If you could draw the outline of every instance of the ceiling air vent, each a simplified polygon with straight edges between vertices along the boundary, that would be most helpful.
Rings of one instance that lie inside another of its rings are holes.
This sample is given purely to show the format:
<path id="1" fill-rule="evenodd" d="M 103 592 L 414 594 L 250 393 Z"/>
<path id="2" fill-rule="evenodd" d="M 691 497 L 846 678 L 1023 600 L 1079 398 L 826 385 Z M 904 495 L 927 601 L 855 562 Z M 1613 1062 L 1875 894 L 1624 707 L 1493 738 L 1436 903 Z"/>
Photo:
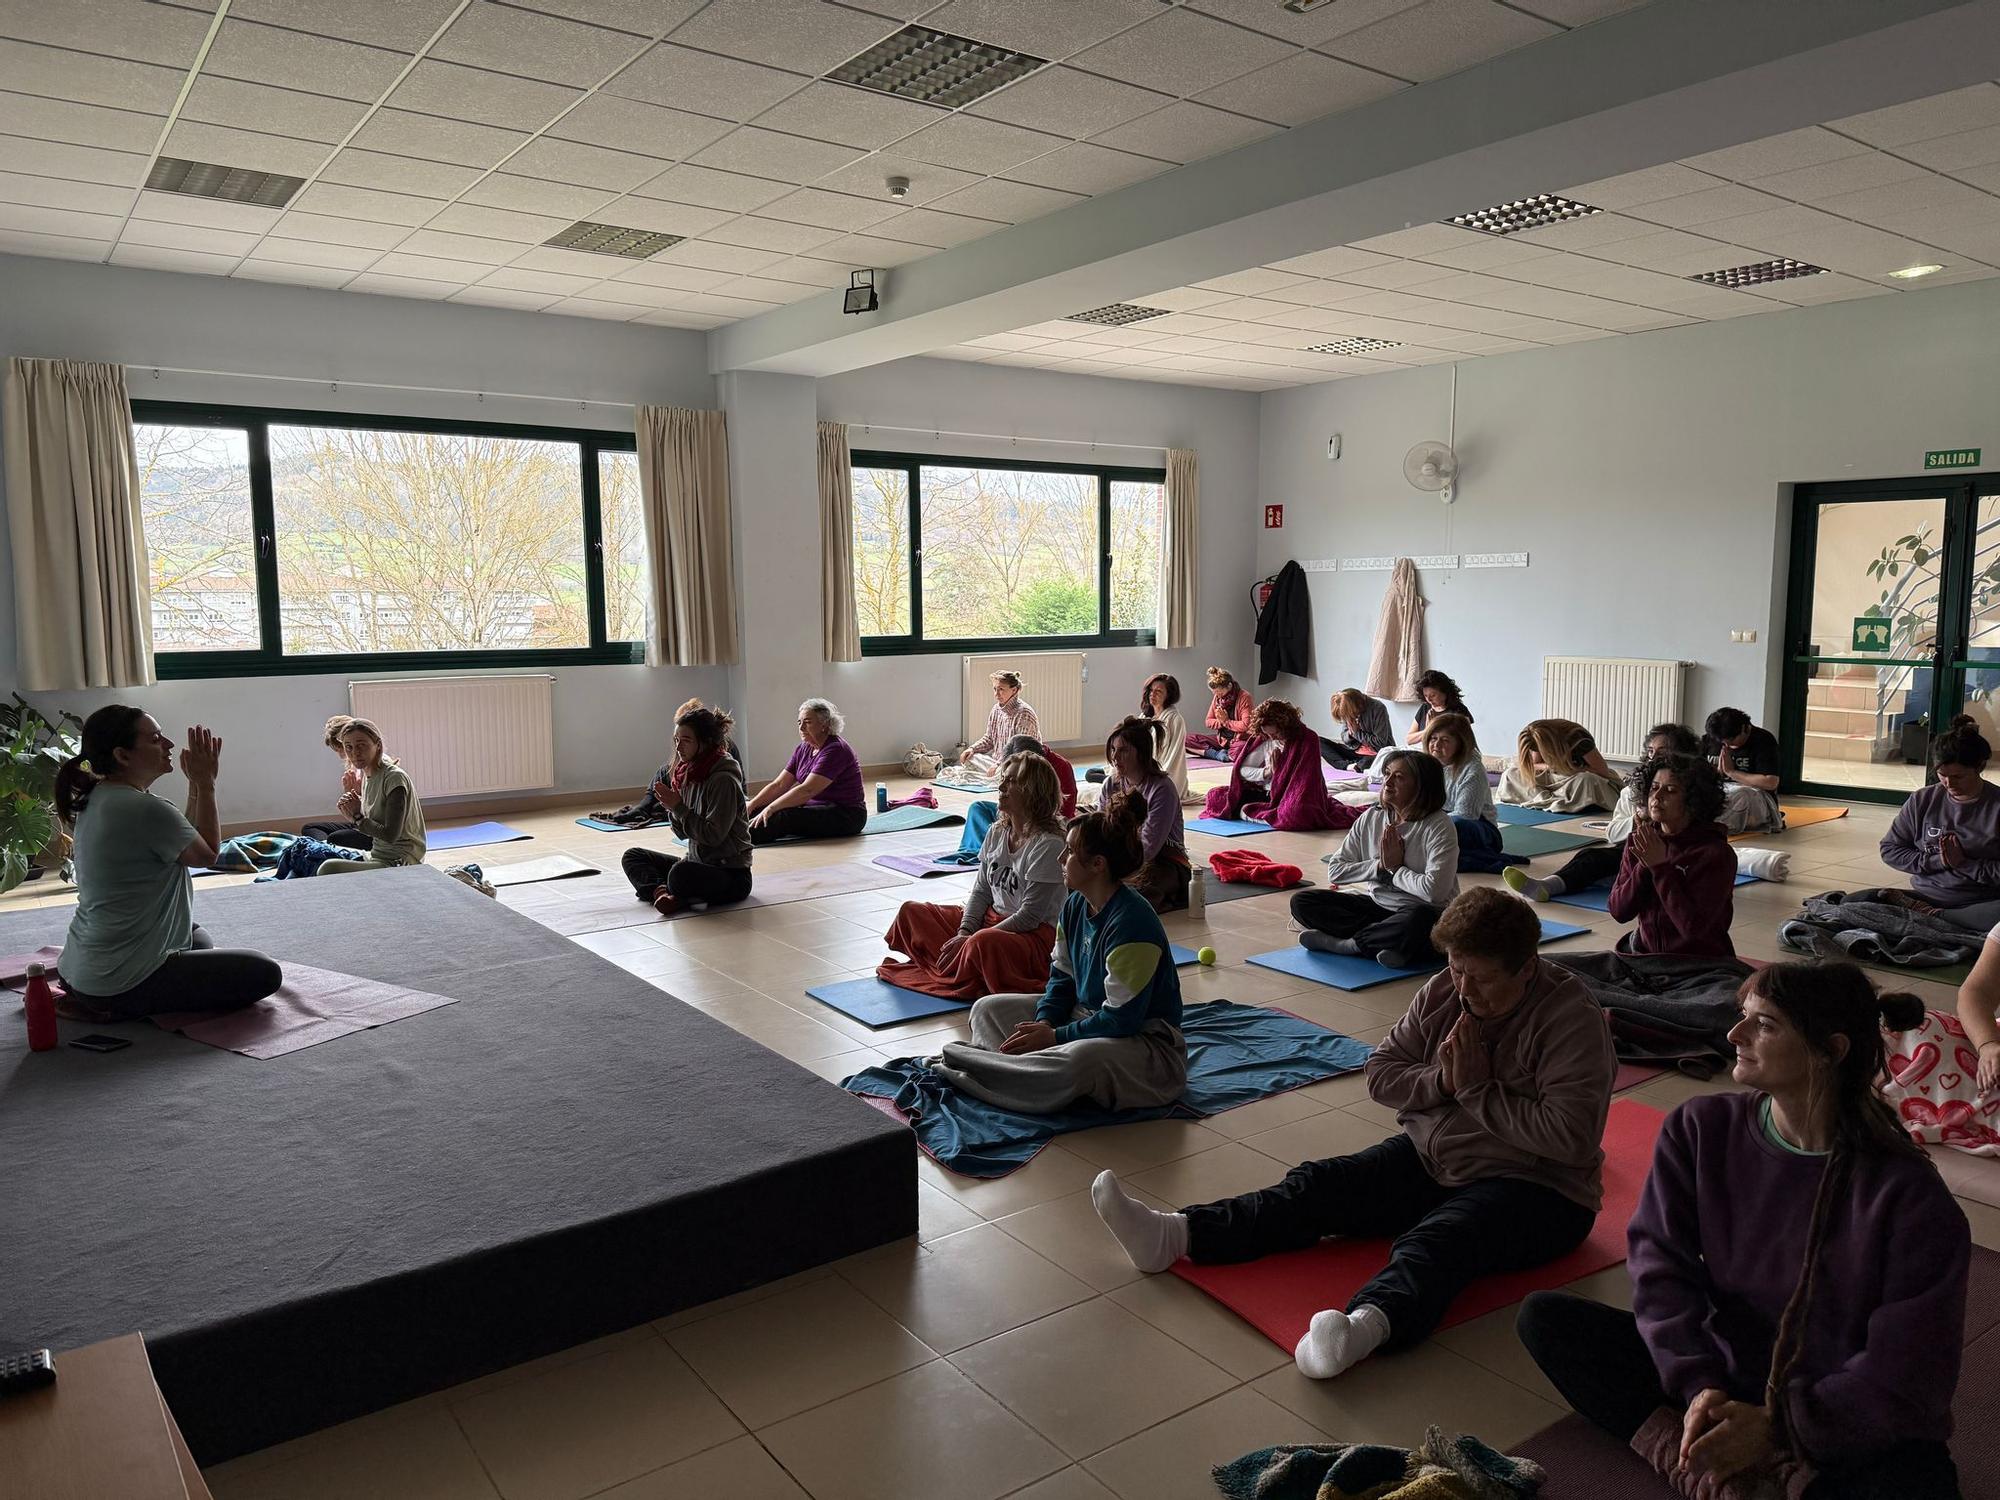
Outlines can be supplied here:
<path id="1" fill-rule="evenodd" d="M 1605 211 L 1600 208 L 1548 194 L 1540 194 L 1474 212 L 1451 217 L 1445 222 L 1464 228 L 1498 236 L 1505 236 L 1569 220 L 1592 216 Z"/>
<path id="2" fill-rule="evenodd" d="M 1785 280 L 1828 274 L 1826 268 L 1786 258 L 1779 258 L 1763 262 L 1694 274 L 1685 279 L 1726 288 L 1738 288 Z"/>
<path id="3" fill-rule="evenodd" d="M 144 184 L 147 189 L 225 201 L 277 208 L 285 207 L 305 182 L 299 177 L 162 156 L 156 160 Z"/>
<path id="4" fill-rule="evenodd" d="M 825 75 L 831 80 L 949 109 L 967 105 L 1046 65 L 1047 60 L 911 24 Z"/>
<path id="5" fill-rule="evenodd" d="M 1066 316 L 1063 320 L 1106 326 L 1122 326 L 1165 315 L 1168 310 L 1134 304 L 1116 303 Z"/>
<path id="6" fill-rule="evenodd" d="M 633 259 L 644 259 L 682 242 L 686 237 L 590 221 L 579 221 L 544 242 L 545 246 Z"/>
<path id="7" fill-rule="evenodd" d="M 1309 346 L 1307 351 L 1332 355 L 1362 355 L 1402 347 L 1399 342 L 1366 337 L 1347 337 L 1321 345 Z"/>

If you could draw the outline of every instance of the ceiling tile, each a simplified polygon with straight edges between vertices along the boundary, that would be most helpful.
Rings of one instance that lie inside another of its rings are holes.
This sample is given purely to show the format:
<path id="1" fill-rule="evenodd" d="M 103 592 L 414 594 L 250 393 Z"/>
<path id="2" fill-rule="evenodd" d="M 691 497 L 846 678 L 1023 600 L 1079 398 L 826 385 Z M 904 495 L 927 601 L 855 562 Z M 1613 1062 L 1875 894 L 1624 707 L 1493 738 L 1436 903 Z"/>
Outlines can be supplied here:
<path id="1" fill-rule="evenodd" d="M 1090 195 L 1105 193 L 1154 176 L 1169 169 L 1170 163 L 1086 142 L 1077 142 L 1011 169 L 1007 175 L 1014 180 Z"/>
<path id="2" fill-rule="evenodd" d="M 844 262 L 853 267 L 889 267 L 903 264 L 935 254 L 931 247 L 907 244 L 861 235 L 852 235 L 817 248 L 815 256 Z"/>
<path id="3" fill-rule="evenodd" d="M 1151 20 L 1076 55 L 1073 61 L 1077 67 L 1178 95 L 1186 95 L 1275 62 L 1289 53 L 1288 44 L 1179 7 L 1157 13 Z"/>
<path id="4" fill-rule="evenodd" d="M 857 160 L 863 153 L 855 148 L 744 126 L 692 157 L 693 164 L 729 171 L 799 183 L 808 182 Z"/>
<path id="5" fill-rule="evenodd" d="M 484 287 L 533 292 L 553 296 L 573 295 L 597 284 L 603 276 L 590 274 L 595 268 L 589 258 L 564 252 L 537 250 L 528 253 L 532 256 L 556 255 L 573 268 L 567 272 L 530 267 L 519 263 L 489 273 L 477 283 Z M 580 268 L 583 274 L 577 274 L 576 261 L 586 262 Z"/>
<path id="6" fill-rule="evenodd" d="M 665 162 L 690 154 L 715 141 L 731 128 L 727 122 L 647 103 L 599 94 L 587 99 L 547 129 L 552 137 L 615 149 L 639 151 Z"/>
<path id="7" fill-rule="evenodd" d="M 641 196 L 742 212 L 760 208 L 793 190 L 793 184 L 684 164 L 666 170 L 634 191 Z"/>
<path id="8" fill-rule="evenodd" d="M 1425 253 L 1423 259 L 1435 265 L 1463 270 L 1486 271 L 1513 267 L 1555 255 L 1548 247 L 1520 243 L 1513 237 L 1473 234 L 1468 240 Z"/>
<path id="9" fill-rule="evenodd" d="M 1655 232 L 1657 226 L 1613 212 L 1604 213 L 1563 221 L 1537 229 L 1524 231 L 1513 237 L 1524 242 L 1562 251 L 1594 253 L 1597 247 Z"/>
<path id="10" fill-rule="evenodd" d="M 821 81 L 811 84 L 756 118 L 757 126 L 819 140 L 868 149 L 881 148 L 946 117 L 947 110 L 859 88 Z"/>
<path id="11" fill-rule="evenodd" d="M 732 217 L 728 211 L 641 197 L 627 196 L 608 203 L 592 216 L 596 221 L 680 236 L 684 239 L 707 233 Z"/>
<path id="12" fill-rule="evenodd" d="M 1305 284 L 1312 279 L 1309 274 L 1263 267 L 1258 267 L 1209 279 L 1196 284 L 1198 289 L 1223 292 L 1233 297 L 1261 296 L 1287 288 Z"/>
<path id="13" fill-rule="evenodd" d="M 901 212 L 901 206 L 892 202 L 831 193 L 814 188 L 795 191 L 763 207 L 762 213 L 772 219 L 850 232 L 868 227 Z"/>
<path id="14" fill-rule="evenodd" d="M 1252 28 L 1303 46 L 1315 46 L 1420 5 L 1424 0 L 1348 0 L 1301 14 L 1258 0 L 1184 0 L 1190 8 Z"/>
<path id="15" fill-rule="evenodd" d="M 1650 0 L 1509 0 L 1513 4 L 1542 18 L 1567 27 L 1576 27 L 1642 6 Z"/>
<path id="16" fill-rule="evenodd" d="M 1393 257 L 1349 246 L 1338 246 L 1323 250 L 1272 263 L 1272 269 L 1294 272 L 1304 276 L 1335 278 L 1354 270 L 1382 267 L 1392 263 Z"/>
<path id="17" fill-rule="evenodd" d="M 969 107 L 970 114 L 1072 137 L 1093 135 L 1143 115 L 1172 102 L 1170 96 L 1069 67 L 1056 66 L 1039 70 Z"/>
<path id="18" fill-rule="evenodd" d="M 570 222 L 587 216 L 611 199 L 614 190 L 579 186 L 502 172 L 489 175 L 464 193 L 463 203 L 558 217 Z"/>
<path id="19" fill-rule="evenodd" d="M 1827 198 L 1926 176 L 1924 169 L 1894 156 L 1878 152 L 1869 152 L 1822 164 L 1757 179 L 1754 184 L 1761 191 L 1801 203 L 1817 203 Z"/>
<path id="20" fill-rule="evenodd" d="M 529 131 L 540 130 L 582 95 L 578 89 L 427 58 L 421 59 L 385 102 L 391 107 L 485 125 Z"/>
<path id="21" fill-rule="evenodd" d="M 442 59 L 577 87 L 594 87 L 643 51 L 644 41 L 629 34 L 586 25 L 485 0 L 477 0 L 453 23 L 430 54 Z"/>
<path id="22" fill-rule="evenodd" d="M 847 286 L 849 279 L 849 268 L 839 263 L 810 257 L 793 257 L 763 268 L 758 274 L 767 278 L 794 281 L 803 284 L 834 288 Z"/>
<path id="23" fill-rule="evenodd" d="M 981 219 L 925 209 L 904 211 L 869 228 L 871 236 L 939 248 L 950 248 L 995 232 L 1001 225 Z"/>
<path id="24" fill-rule="evenodd" d="M 445 205 L 438 200 L 377 190 L 318 182 L 308 185 L 293 201 L 293 207 L 309 213 L 415 227 L 426 222 Z"/>
<path id="25" fill-rule="evenodd" d="M 150 153 L 165 122 L 166 117 L 12 93 L 0 93 L 0 123 L 8 133 L 84 146 L 139 153 Z"/>
<path id="26" fill-rule="evenodd" d="M 372 103 L 379 98 L 409 61 L 408 57 L 398 52 L 238 20 L 232 15 L 221 27 L 203 65 L 203 73 Z"/>
<path id="27" fill-rule="evenodd" d="M 674 32 L 675 42 L 768 66 L 815 75 L 823 74 L 899 29 L 894 22 L 816 0 L 758 0 L 755 5 L 712 5 Z"/>
<path id="28" fill-rule="evenodd" d="M 2000 86 L 1987 82 L 1951 92 L 1829 122 L 1829 128 L 1881 148 L 1893 148 L 2000 123 Z"/>
<path id="29" fill-rule="evenodd" d="M 1520 46 L 1560 34 L 1560 27 L 1487 0 L 1429 0 L 1423 4 L 1324 44 L 1321 50 L 1355 63 L 1415 82 L 1432 81 L 1472 66 Z"/>
<path id="30" fill-rule="evenodd" d="M 483 169 L 492 168 L 530 138 L 523 132 L 392 109 L 379 109 L 353 137 L 353 144 L 363 149 Z"/>
<path id="31" fill-rule="evenodd" d="M 462 282 L 365 273 L 351 280 L 343 290 L 381 295 L 391 295 L 427 300 L 441 300 L 462 288 Z"/>
<path id="32" fill-rule="evenodd" d="M 119 243 L 210 253 L 240 258 L 254 246 L 261 236 L 258 232 L 237 231 L 135 218 L 128 222 Z"/>
<path id="33" fill-rule="evenodd" d="M 269 282 L 326 289 L 340 289 L 350 280 L 354 272 L 348 269 L 296 263 L 252 259 L 241 262 L 229 274 L 234 279 Z"/>
<path id="34" fill-rule="evenodd" d="M 459 0 L 341 0 L 331 5 L 325 0 L 231 0 L 231 16 L 414 54 L 436 31 L 455 8 Z"/>
<path id="35" fill-rule="evenodd" d="M 1232 322 L 1253 322 L 1269 317 L 1288 318 L 1298 311 L 1297 306 L 1270 299 L 1237 295 L 1203 309 L 1203 315 Z"/>
<path id="36" fill-rule="evenodd" d="M 822 294 L 824 289 L 789 282 L 772 280 L 756 276 L 741 276 L 727 282 L 715 289 L 717 295 L 755 300 L 777 305 L 787 304 Z"/>
<path id="37" fill-rule="evenodd" d="M 1867 152 L 1867 146 L 1818 125 L 1685 159 L 1684 165 L 1738 182 L 1746 182 Z"/>
<path id="38" fill-rule="evenodd" d="M 650 36 L 673 30 L 701 8 L 705 0 L 508 0 L 527 8 L 595 25 L 614 28 L 644 36 Z"/>
<path id="39" fill-rule="evenodd" d="M 47 3 L 43 0 L 12 0 L 0 10 L 0 35 L 85 52 L 184 69 L 191 65 L 210 24 L 206 15 L 141 0 L 92 0 L 91 4 Z"/>
<path id="40" fill-rule="evenodd" d="M 968 37 L 1038 57 L 1059 60 L 1127 28 L 1149 21 L 1159 13 L 1158 0 L 1090 0 L 1086 5 L 1073 0 L 955 0 L 922 16 L 922 23 L 931 29 Z"/>
<path id="41" fill-rule="evenodd" d="M 716 242 L 791 254 L 806 252 L 839 236 L 839 229 L 751 216 L 738 216 L 702 232 L 706 237 Z"/>
<path id="42" fill-rule="evenodd" d="M 322 168 L 319 180 L 353 186 L 373 188 L 450 200 L 480 180 L 480 169 L 347 148 L 339 152 Z"/>
<path id="43" fill-rule="evenodd" d="M 569 226 L 576 216 L 555 216 L 459 203 L 446 208 L 428 223 L 429 229 L 476 236 L 522 244 L 538 244 Z"/>
<path id="44" fill-rule="evenodd" d="M 1680 277 L 1750 263 L 1761 257 L 1755 251 L 1746 255 L 1742 246 L 1733 239 L 1727 241 L 1677 230 L 1668 230 L 1603 247 L 1602 256 L 1613 261 Z M 1737 225 L 1802 212 L 1795 208 L 1772 211 L 1770 215 L 1748 216 L 1709 228 L 1712 234 L 1737 234 Z M 1789 240 L 1789 233 L 1780 237 Z"/>
<path id="45" fill-rule="evenodd" d="M 1844 194 L 1822 200 L 1815 205 L 1825 211 L 1884 229 L 1902 230 L 1901 220 L 1908 215 L 1960 214 L 1983 218 L 2000 215 L 2000 199 L 1967 185 L 1940 176 L 1924 175 L 1916 179 Z"/>
<path id="46" fill-rule="evenodd" d="M 2000 162 L 2000 126 L 1992 126 L 1899 147 L 1899 154 L 1934 170 L 1948 172 Z"/>
<path id="47" fill-rule="evenodd" d="M 640 324 L 696 330 L 705 330 L 720 326 L 729 320 L 719 316 L 694 313 L 675 308 L 655 310 L 635 320 Z"/>
<path id="48" fill-rule="evenodd" d="M 1720 180 L 1679 163 L 1668 163 L 1558 191 L 1560 196 L 1603 209 L 1615 211 L 1707 190 L 1721 185 Z"/>
<path id="49" fill-rule="evenodd" d="M 295 209 L 282 216 L 272 234 L 310 242 L 383 250 L 391 248 L 410 232 L 408 225 L 371 221 L 299 211 Z"/>
<path id="50" fill-rule="evenodd" d="M 687 296 L 687 291 L 623 277 L 600 282 L 581 294 L 596 300 L 617 302 L 645 308 L 673 307 L 681 304 Z M 705 273 L 723 281 L 730 279 L 725 273 Z"/>
<path id="51" fill-rule="evenodd" d="M 272 228 L 281 216 L 279 209 L 164 192 L 141 191 L 132 207 L 132 216 L 137 219 L 214 229 L 247 232 L 260 235 Z"/>
<path id="52" fill-rule="evenodd" d="M 0 90 L 164 115 L 178 96 L 184 74 L 178 69 L 0 39 Z"/>
<path id="53" fill-rule="evenodd" d="M 1166 308 L 1175 313 L 1194 313 L 1202 309 L 1233 300 L 1230 294 L 1210 292 L 1189 287 L 1165 289 L 1146 294 L 1134 300 L 1145 306 Z"/>
<path id="54" fill-rule="evenodd" d="M 545 310 L 560 315 L 590 317 L 611 321 L 631 321 L 642 314 L 656 310 L 648 306 L 607 302 L 592 298 L 560 300 Z"/>
<path id="55" fill-rule="evenodd" d="M 661 252 L 651 259 L 661 263 L 746 274 L 754 273 L 782 258 L 771 252 L 698 240 L 690 240 Z"/>
<path id="56" fill-rule="evenodd" d="M 228 275 L 238 263 L 238 257 L 224 254 L 214 254 L 182 249 L 154 247 L 135 243 L 118 245 L 111 253 L 108 263 L 124 266 L 195 274 Z"/>
<path id="57" fill-rule="evenodd" d="M 487 263 L 409 253 L 400 248 L 396 251 L 385 255 L 369 269 L 374 274 L 400 276 L 441 281 L 451 281 L 461 285 L 478 280 L 494 268 Z"/>
<path id="58" fill-rule="evenodd" d="M 1806 238 L 1839 228 L 1844 221 L 1806 205 L 1788 205 L 1780 208 L 1740 217 L 1705 227 L 1708 234 L 1733 244 L 1750 247 L 1767 255 L 1803 257 L 1790 247 Z M 1605 258 L 1625 261 L 1627 246 L 1638 244 L 1642 253 L 1653 248 L 1647 241 L 1628 241 L 1604 248 Z"/>
<path id="59" fill-rule="evenodd" d="M 601 92 L 741 122 L 748 121 L 810 81 L 805 77 L 663 42 L 647 51 L 604 86 Z"/>
<path id="60" fill-rule="evenodd" d="M 978 174 L 999 174 L 1068 143 L 1061 137 L 964 114 L 955 114 L 898 143 L 897 154 Z"/>
<path id="61" fill-rule="evenodd" d="M 165 141 L 165 154 L 189 160 L 214 163 L 306 178 L 312 177 L 330 154 L 329 145 L 183 120 L 175 125 Z"/>
<path id="62" fill-rule="evenodd" d="M 887 178 L 900 175 L 909 181 L 908 197 L 900 201 L 906 206 L 921 205 L 982 180 L 980 174 L 958 171 L 894 153 L 877 153 L 816 180 L 815 187 L 866 197 L 884 193 Z"/>
<path id="63" fill-rule="evenodd" d="M 1225 152 L 1276 133 L 1276 126 L 1183 100 L 1097 137 L 1095 143 L 1183 163 L 1190 162 Z"/>
<path id="64" fill-rule="evenodd" d="M 1443 223 L 1424 223 L 1359 241 L 1352 248 L 1399 257 L 1416 257 L 1463 248 L 1488 238 L 1478 232 Z"/>
<path id="65" fill-rule="evenodd" d="M 639 284 L 658 289 L 688 292 L 710 290 L 739 273 L 646 260 L 615 273 L 618 281 Z M 843 269 L 840 283 L 845 285 L 846 275 Z M 632 300 L 646 300 L 635 293 Z"/>
<path id="66" fill-rule="evenodd" d="M 1405 85 L 1380 74 L 1316 52 L 1302 52 L 1198 95 L 1199 101 L 1277 124 L 1295 126 L 1326 115 L 1351 109 L 1397 91 Z"/>
<path id="67" fill-rule="evenodd" d="M 995 178 L 940 199 L 936 206 L 943 211 L 1007 223 L 1025 222 L 1083 201 L 1083 196 Z"/>
<path id="68" fill-rule="evenodd" d="M 503 271 L 483 279 L 489 284 L 495 284 L 500 276 L 512 271 L 547 271 L 573 278 L 587 278 L 590 285 L 605 279 L 607 270 L 617 270 L 618 258 L 554 247 L 543 246 L 529 250 Z M 570 291 L 583 291 L 584 286 L 575 286 Z"/>
<path id="69" fill-rule="evenodd" d="M 657 159 L 586 144 L 541 137 L 533 140 L 506 162 L 510 174 L 538 177 L 563 184 L 628 192 L 660 174 L 663 163 Z"/>
<path id="70" fill-rule="evenodd" d="M 1637 219 L 1666 227 L 1692 228 L 1783 206 L 1784 199 L 1744 186 L 1731 183 L 1699 192 L 1643 205 L 1628 211 Z"/>
<path id="71" fill-rule="evenodd" d="M 523 253 L 525 247 L 519 242 L 425 228 L 414 232 L 395 247 L 398 253 L 459 261 L 487 268 L 509 264 Z"/>
<path id="72" fill-rule="evenodd" d="M 480 283 L 455 293 L 447 300 L 458 303 L 533 311 L 545 309 L 562 298 L 556 295 L 507 289 Z"/>
<path id="73" fill-rule="evenodd" d="M 196 79 L 183 106 L 180 119 L 329 143 L 341 142 L 366 114 L 366 106 L 358 102 L 218 77 L 201 76 Z"/>
<path id="74" fill-rule="evenodd" d="M 1422 261 L 1389 261 L 1379 266 L 1367 267 L 1343 273 L 1337 284 L 1380 289 L 1397 290 L 1419 287 L 1443 278 L 1451 268 Z"/>
<path id="75" fill-rule="evenodd" d="M 0 170 L 0 202 L 97 213 L 122 217 L 130 211 L 137 196 L 133 188 L 98 183 L 67 181 Z"/>
<path id="76" fill-rule="evenodd" d="M 20 204 L 0 204 L 0 228 L 83 239 L 115 240 L 124 222 L 119 216 Z"/>
<path id="77" fill-rule="evenodd" d="M 249 260 L 345 270 L 350 275 L 373 264 L 381 252 L 377 249 L 268 237 L 250 252 Z"/>

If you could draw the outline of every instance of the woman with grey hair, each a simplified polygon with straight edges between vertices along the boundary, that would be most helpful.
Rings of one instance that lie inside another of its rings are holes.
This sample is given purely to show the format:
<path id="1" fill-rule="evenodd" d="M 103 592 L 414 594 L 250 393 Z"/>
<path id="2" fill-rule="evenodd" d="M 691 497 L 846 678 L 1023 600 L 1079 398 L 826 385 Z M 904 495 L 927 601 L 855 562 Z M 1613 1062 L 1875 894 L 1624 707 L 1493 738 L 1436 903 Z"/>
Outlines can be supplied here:
<path id="1" fill-rule="evenodd" d="M 751 843 L 761 845 L 784 839 L 809 839 L 859 835 L 868 819 L 859 761 L 841 734 L 845 721 L 831 701 L 812 697 L 800 705 L 797 721 L 800 740 L 783 772 L 766 784 L 748 804 Z"/>

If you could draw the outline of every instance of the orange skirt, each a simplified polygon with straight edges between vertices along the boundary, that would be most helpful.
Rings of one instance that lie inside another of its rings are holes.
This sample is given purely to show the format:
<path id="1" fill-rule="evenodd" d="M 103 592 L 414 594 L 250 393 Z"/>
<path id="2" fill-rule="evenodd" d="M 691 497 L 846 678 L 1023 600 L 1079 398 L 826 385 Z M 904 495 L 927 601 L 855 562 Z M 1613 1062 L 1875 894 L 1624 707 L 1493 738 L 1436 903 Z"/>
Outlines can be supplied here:
<path id="1" fill-rule="evenodd" d="M 1055 930 L 1048 923 L 1030 932 L 996 931 L 997 914 L 988 910 L 985 927 L 961 945 L 948 962 L 939 962 L 939 949 L 959 931 L 964 907 L 911 901 L 903 904 L 884 939 L 891 949 L 908 955 L 907 960 L 888 959 L 878 966 L 877 976 L 888 983 L 944 998 L 975 1000 L 994 993 L 1040 993 L 1048 983 Z"/>

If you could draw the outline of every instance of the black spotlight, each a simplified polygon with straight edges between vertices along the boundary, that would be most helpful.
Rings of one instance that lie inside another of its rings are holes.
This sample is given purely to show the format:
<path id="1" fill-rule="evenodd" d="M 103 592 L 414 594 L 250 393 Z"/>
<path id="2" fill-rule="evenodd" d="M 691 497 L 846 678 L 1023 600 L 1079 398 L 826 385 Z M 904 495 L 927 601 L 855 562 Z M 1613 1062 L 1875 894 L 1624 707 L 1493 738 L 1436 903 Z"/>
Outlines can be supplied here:
<path id="1" fill-rule="evenodd" d="M 874 282 L 874 270 L 852 271 L 849 286 L 844 293 L 843 313 L 858 314 L 876 311 L 879 307 L 879 299 Z"/>

